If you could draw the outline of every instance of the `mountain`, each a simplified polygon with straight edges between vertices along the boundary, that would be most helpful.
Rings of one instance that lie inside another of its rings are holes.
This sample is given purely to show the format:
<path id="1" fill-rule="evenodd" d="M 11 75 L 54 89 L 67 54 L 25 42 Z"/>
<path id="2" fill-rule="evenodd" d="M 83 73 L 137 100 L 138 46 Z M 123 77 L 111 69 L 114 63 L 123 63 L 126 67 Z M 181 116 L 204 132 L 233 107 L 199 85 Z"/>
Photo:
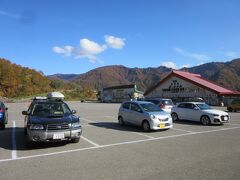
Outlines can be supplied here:
<path id="1" fill-rule="evenodd" d="M 129 68 L 124 66 L 118 65 L 113 66 L 108 66 L 97 68 L 86 73 L 77 75 L 75 74 L 63 75 L 65 74 L 60 74 L 49 76 L 51 78 L 56 78 L 76 83 L 83 87 L 88 86 L 92 87 L 96 89 L 101 89 L 105 87 L 113 86 L 118 85 L 135 84 L 143 91 L 156 84 L 168 74 L 172 69 L 165 67 L 161 66 L 156 68 L 148 67 L 150 68 Z M 212 62 L 189 68 L 185 68 L 181 69 L 187 71 L 200 74 L 204 77 L 221 85 L 228 88 L 236 90 L 240 90 L 240 59 L 236 59 L 226 63 L 220 62 Z"/>
<path id="2" fill-rule="evenodd" d="M 7 60 L 2 58 L 0 58 L 0 96 L 7 97 L 16 97 L 29 95 L 41 93 L 46 92 L 52 89 L 50 85 L 52 81 L 49 78 L 45 77 L 42 73 L 35 70 L 19 66 L 19 65 L 14 64 Z"/>

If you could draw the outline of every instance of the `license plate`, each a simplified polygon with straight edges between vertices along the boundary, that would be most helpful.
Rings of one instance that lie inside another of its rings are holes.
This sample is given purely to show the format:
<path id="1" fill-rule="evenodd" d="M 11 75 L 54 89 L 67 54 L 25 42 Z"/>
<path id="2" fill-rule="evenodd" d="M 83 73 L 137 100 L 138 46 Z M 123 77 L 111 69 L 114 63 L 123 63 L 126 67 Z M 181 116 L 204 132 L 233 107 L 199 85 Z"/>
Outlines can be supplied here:
<path id="1" fill-rule="evenodd" d="M 53 139 L 64 139 L 64 134 L 62 133 L 60 134 L 53 134 Z"/>
<path id="2" fill-rule="evenodd" d="M 159 127 L 161 128 L 165 128 L 165 124 L 160 124 Z"/>

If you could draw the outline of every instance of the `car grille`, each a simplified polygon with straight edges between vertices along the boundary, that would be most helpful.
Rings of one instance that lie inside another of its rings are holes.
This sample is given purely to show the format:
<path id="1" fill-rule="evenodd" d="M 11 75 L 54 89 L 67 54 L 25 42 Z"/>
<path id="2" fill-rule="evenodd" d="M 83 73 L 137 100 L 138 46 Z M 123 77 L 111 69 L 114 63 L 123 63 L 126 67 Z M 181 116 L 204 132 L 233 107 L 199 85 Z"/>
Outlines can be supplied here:
<path id="1" fill-rule="evenodd" d="M 226 115 L 226 116 L 221 116 L 221 120 L 223 121 L 227 121 L 229 120 L 229 116 Z M 225 120 L 223 119 L 226 117 L 228 118 Z"/>
<path id="2" fill-rule="evenodd" d="M 161 122 L 168 121 L 168 118 L 159 118 L 157 119 Z"/>
<path id="3" fill-rule="evenodd" d="M 47 125 L 47 130 L 65 130 L 69 129 L 69 125 L 66 123 L 62 123 L 64 124 L 51 124 Z"/>

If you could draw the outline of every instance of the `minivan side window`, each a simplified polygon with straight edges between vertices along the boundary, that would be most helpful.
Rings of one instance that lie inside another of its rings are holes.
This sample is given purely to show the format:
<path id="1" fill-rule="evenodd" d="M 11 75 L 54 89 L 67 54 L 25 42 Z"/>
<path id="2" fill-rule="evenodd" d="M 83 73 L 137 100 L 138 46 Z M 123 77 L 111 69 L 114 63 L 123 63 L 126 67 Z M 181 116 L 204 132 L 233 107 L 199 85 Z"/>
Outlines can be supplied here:
<path id="1" fill-rule="evenodd" d="M 122 107 L 125 109 L 129 109 L 130 107 L 130 103 L 124 103 Z"/>

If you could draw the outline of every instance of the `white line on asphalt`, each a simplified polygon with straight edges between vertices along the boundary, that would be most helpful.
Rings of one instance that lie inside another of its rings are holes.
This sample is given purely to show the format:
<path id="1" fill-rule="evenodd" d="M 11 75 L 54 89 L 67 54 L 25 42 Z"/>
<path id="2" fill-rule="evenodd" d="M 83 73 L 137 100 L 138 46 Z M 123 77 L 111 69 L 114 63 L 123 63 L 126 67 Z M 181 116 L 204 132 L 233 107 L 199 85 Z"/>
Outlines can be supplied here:
<path id="1" fill-rule="evenodd" d="M 90 140 L 85 137 L 82 136 L 80 137 L 94 146 L 97 147 L 101 146 L 100 145 Z"/>
<path id="2" fill-rule="evenodd" d="M 224 128 L 216 130 L 212 130 L 199 132 L 187 133 L 185 134 L 175 135 L 160 137 L 156 137 L 156 138 L 140 140 L 124 142 L 120 143 L 109 144 L 107 145 L 102 145 L 91 147 L 75 149 L 66 151 L 62 151 L 51 153 L 42 154 L 29 156 L 19 157 L 15 159 L 4 159 L 0 160 L 0 164 L 2 162 L 6 162 L 10 161 L 19 160 L 35 158 L 40 157 L 49 156 L 68 153 L 75 152 L 77 152 L 87 150 L 97 149 L 109 147 L 124 145 L 128 144 L 132 144 L 144 142 L 153 141 L 159 140 L 172 138 L 179 137 L 188 136 L 198 134 L 202 134 L 214 132 L 224 131 L 236 129 L 239 129 L 240 127 L 234 127 L 232 128 Z"/>
<path id="3" fill-rule="evenodd" d="M 150 139 L 153 139 L 154 137 L 146 135 L 141 133 L 136 132 L 132 132 L 130 133 L 136 134 L 141 136 L 146 137 Z"/>
<path id="4" fill-rule="evenodd" d="M 15 133 L 16 123 L 14 120 L 13 122 L 12 137 L 12 151 L 11 156 L 12 154 L 12 159 L 17 159 L 16 146 Z"/>
<path id="5" fill-rule="evenodd" d="M 91 120 L 84 118 L 79 118 L 82 120 L 93 123 L 96 123 L 96 121 Z"/>
<path id="6" fill-rule="evenodd" d="M 195 132 L 191 131 L 180 129 L 176 128 L 171 128 L 174 130 L 183 131 L 184 132 L 193 133 Z"/>
<path id="7" fill-rule="evenodd" d="M 240 124 L 238 124 L 228 123 L 231 125 L 235 125 L 240 126 Z"/>

